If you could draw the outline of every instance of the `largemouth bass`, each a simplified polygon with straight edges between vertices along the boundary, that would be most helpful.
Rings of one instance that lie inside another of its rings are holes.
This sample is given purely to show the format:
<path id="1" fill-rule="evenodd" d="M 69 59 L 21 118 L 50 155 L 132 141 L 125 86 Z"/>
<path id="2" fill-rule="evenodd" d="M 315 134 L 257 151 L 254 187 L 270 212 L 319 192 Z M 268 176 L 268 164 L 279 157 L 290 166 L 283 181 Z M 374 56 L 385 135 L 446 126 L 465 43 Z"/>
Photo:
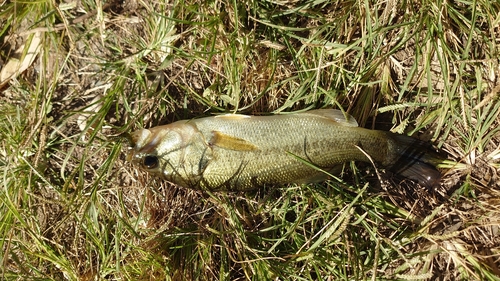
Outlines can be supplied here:
<path id="1" fill-rule="evenodd" d="M 131 134 L 132 147 L 128 159 L 150 173 L 160 176 L 171 182 L 185 187 L 202 190 L 224 190 L 231 191 L 248 190 L 267 185 L 313 182 L 326 179 L 326 174 L 313 167 L 313 165 L 329 172 L 333 172 L 341 168 L 344 163 L 350 161 L 373 161 L 394 172 L 428 187 L 433 186 L 439 182 L 440 174 L 434 167 L 438 160 L 429 149 L 429 145 L 414 138 L 383 131 L 360 128 L 354 118 L 338 110 L 328 109 L 322 109 L 299 113 L 269 116 L 252 116 L 232 114 L 189 120 L 183 120 L 166 125 L 137 131 Z"/>

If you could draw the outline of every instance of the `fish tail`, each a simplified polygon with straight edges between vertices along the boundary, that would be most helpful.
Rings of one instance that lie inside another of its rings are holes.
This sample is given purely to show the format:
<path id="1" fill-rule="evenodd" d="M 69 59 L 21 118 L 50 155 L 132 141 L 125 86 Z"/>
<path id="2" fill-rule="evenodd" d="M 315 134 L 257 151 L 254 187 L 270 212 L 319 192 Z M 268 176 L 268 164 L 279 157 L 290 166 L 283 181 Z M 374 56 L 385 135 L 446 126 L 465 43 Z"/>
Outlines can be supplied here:
<path id="1" fill-rule="evenodd" d="M 397 174 L 410 179 L 416 181 L 421 185 L 431 188 L 436 186 L 439 184 L 441 177 L 441 173 L 434 167 L 439 163 L 442 158 L 432 147 L 430 144 L 408 136 L 389 133 L 390 138 L 393 140 L 392 159 L 389 169 L 393 172 Z"/>

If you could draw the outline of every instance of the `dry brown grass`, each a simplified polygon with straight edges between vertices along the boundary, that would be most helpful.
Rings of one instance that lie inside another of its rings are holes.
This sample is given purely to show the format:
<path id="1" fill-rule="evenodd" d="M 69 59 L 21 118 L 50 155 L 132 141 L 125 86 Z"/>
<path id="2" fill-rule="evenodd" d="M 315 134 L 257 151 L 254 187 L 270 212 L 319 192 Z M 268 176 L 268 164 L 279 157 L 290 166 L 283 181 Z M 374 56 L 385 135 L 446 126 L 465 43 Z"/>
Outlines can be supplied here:
<path id="1" fill-rule="evenodd" d="M 17 59 L 24 69 L 0 82 L 0 165 L 2 188 L 0 192 L 0 279 L 94 280 L 109 279 L 144 280 L 254 279 L 327 280 L 349 279 L 396 280 L 499 280 L 499 191 L 500 106 L 498 100 L 500 6 L 497 2 L 373 1 L 261 1 L 233 2 L 215 1 L 141 2 L 128 0 L 121 2 L 81 1 L 60 3 L 45 1 L 29 3 L 4 1 L 0 6 L 0 72 Z M 348 165 L 341 180 L 317 185 L 270 188 L 246 194 L 230 193 L 203 194 L 172 185 L 142 172 L 125 161 L 126 145 L 113 138 L 131 130 L 219 112 L 264 113 L 339 106 L 354 115 L 362 126 L 396 131 L 434 142 L 452 161 L 444 170 L 443 182 L 437 190 L 427 190 L 411 182 L 400 182 L 381 171 L 383 182 L 379 182 L 371 167 Z"/>

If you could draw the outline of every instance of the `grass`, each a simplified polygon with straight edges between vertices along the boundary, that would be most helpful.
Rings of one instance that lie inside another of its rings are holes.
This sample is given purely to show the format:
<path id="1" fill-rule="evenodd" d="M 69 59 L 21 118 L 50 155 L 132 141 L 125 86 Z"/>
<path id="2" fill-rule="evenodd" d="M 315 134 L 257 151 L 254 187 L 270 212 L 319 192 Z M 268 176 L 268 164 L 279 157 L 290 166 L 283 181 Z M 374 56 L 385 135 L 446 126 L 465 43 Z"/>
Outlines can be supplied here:
<path id="1" fill-rule="evenodd" d="M 107 2 L 86 0 L 65 4 L 42 0 L 33 2 L 4 2 L 0 7 L 0 70 L 16 57 L 26 69 L 0 83 L 0 185 L 0 280 L 155 280 L 499 280 L 499 154 L 500 104 L 498 100 L 500 5 L 493 1 L 331 1 L 206 1 Z M 175 186 L 146 174 L 125 161 L 126 144 L 115 140 L 122 133 L 183 119 L 223 112 L 253 114 L 286 112 L 326 107 L 340 108 L 355 116 L 361 126 L 395 131 L 433 142 L 448 155 L 441 186 L 431 191 L 410 182 L 394 181 L 383 172 L 380 182 L 372 168 L 348 162 L 340 178 L 320 184 L 269 188 L 247 193 L 202 193 Z"/>

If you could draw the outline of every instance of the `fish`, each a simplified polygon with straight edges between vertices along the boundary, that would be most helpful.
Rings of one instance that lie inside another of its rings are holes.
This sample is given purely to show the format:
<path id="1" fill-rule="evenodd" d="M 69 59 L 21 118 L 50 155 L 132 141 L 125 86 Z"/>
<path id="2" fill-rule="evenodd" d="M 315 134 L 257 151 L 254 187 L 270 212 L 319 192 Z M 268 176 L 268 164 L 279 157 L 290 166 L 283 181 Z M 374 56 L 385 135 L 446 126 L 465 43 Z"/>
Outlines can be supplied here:
<path id="1" fill-rule="evenodd" d="M 136 131 L 129 135 L 131 146 L 127 159 L 142 169 L 175 184 L 188 188 L 205 191 L 246 191 L 265 186 L 319 182 L 328 179 L 328 173 L 338 173 L 346 162 L 353 161 L 372 162 L 395 173 L 427 187 L 433 187 L 440 183 L 441 173 L 435 168 L 440 158 L 429 143 L 407 136 L 379 130 L 373 130 L 360 127 L 352 116 L 340 110 L 332 109 L 317 109 L 298 113 L 261 116 L 229 114 L 179 121 L 169 124 Z"/>

